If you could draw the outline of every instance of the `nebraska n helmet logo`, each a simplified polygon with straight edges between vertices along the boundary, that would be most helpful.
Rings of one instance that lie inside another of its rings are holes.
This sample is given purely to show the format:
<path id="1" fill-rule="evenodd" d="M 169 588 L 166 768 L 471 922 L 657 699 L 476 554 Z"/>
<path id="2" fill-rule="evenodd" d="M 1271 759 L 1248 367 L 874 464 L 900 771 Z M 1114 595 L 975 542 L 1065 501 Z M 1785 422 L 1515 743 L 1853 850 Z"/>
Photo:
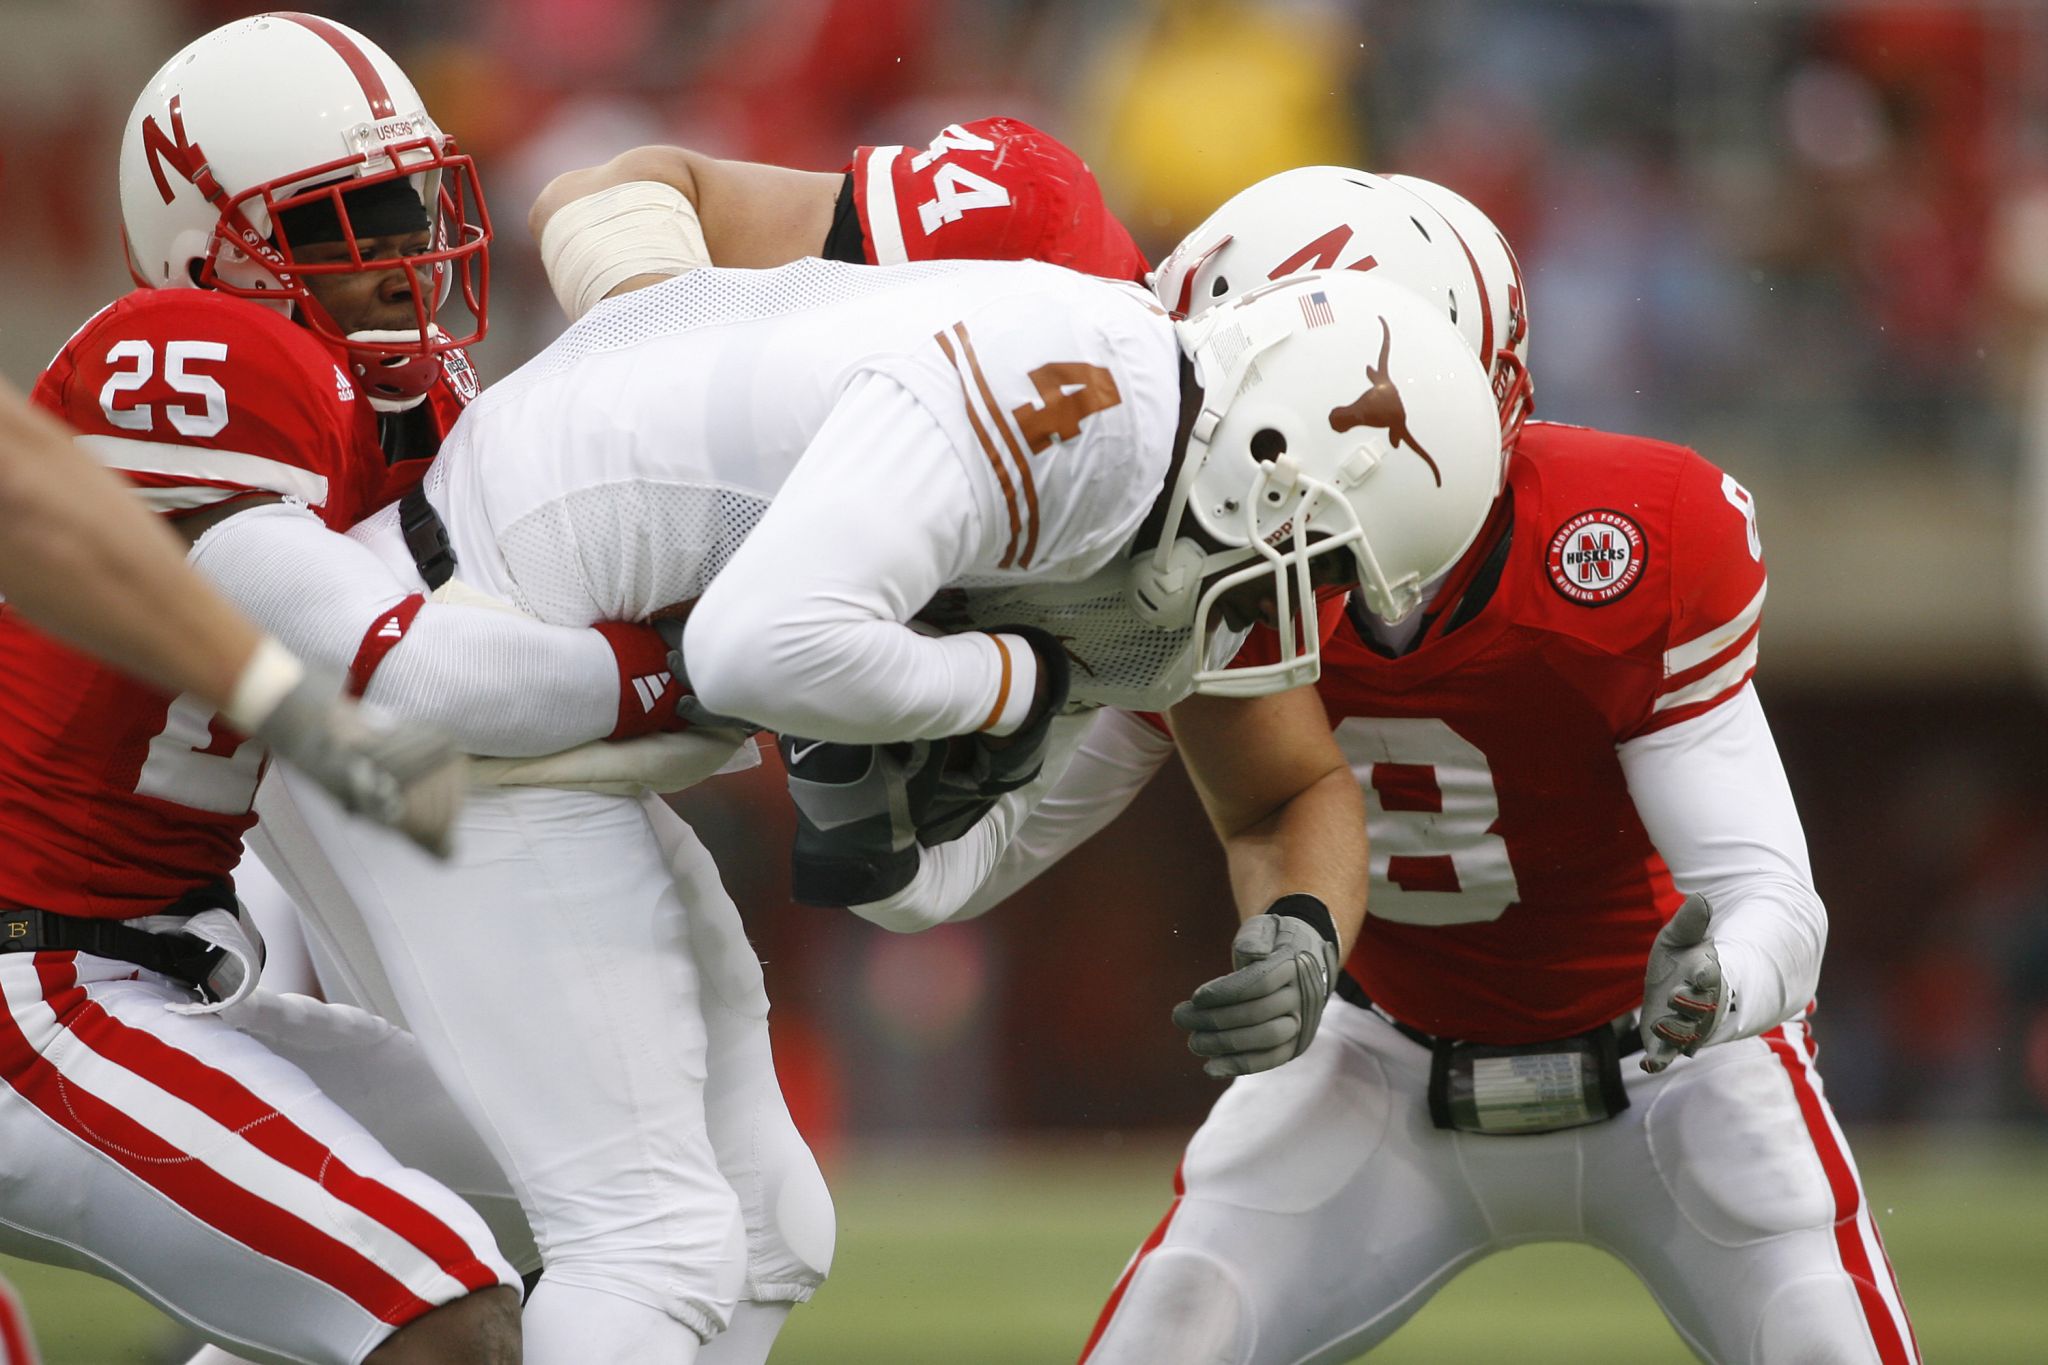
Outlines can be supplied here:
<path id="1" fill-rule="evenodd" d="M 195 185 L 210 200 L 217 200 L 221 192 L 208 170 L 206 158 L 198 146 L 188 140 L 182 115 L 181 96 L 175 95 L 169 100 L 168 115 L 171 131 L 168 135 L 153 115 L 142 119 L 141 134 L 147 163 L 156 187 L 166 205 L 173 203 L 175 190 L 164 170 L 165 162 L 184 180 Z"/>
<path id="2" fill-rule="evenodd" d="M 1332 429 L 1340 434 L 1357 427 L 1377 428 L 1388 431 L 1391 445 L 1398 450 L 1405 444 L 1430 467 L 1438 488 L 1442 486 L 1441 472 L 1436 462 L 1416 440 L 1408 426 L 1404 402 L 1388 371 L 1391 342 L 1390 323 L 1382 316 L 1383 340 L 1376 365 L 1369 365 L 1366 372 L 1372 385 L 1350 403 L 1331 409 L 1328 419 Z"/>

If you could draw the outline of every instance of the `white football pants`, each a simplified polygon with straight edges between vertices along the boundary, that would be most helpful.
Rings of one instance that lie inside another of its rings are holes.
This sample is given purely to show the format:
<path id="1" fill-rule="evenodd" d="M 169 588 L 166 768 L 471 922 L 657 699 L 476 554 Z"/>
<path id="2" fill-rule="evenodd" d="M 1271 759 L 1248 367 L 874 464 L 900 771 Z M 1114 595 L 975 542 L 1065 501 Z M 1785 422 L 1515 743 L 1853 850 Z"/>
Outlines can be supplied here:
<path id="1" fill-rule="evenodd" d="M 344 816 L 312 786 L 278 769 L 259 793 L 260 832 L 250 840 L 305 911 L 310 938 L 339 971 L 338 989 L 405 1024 L 507 1176 L 531 1227 L 547 1272 L 525 1311 L 527 1365 L 687 1361 L 727 1323 L 739 1299 L 781 1304 L 807 1300 L 829 1267 L 834 1226 L 821 1175 L 787 1114 L 772 1069 L 760 968 L 706 850 L 662 803 L 538 788 L 478 792 L 465 810 L 453 859 L 438 863 L 381 830 Z"/>
<path id="2" fill-rule="evenodd" d="M 1807 1024 L 1794 1020 L 1760 1037 L 1714 1046 L 1654 1077 L 1623 1059 L 1630 1108 L 1606 1123 L 1542 1135 L 1486 1136 L 1436 1130 L 1426 1111 L 1430 1053 L 1372 1012 L 1332 999 L 1310 1050 L 1285 1066 L 1231 1083 L 1189 1145 L 1176 1184 L 1180 1196 L 1118 1281 L 1083 1359 L 1089 1365 L 1337 1365 L 1378 1346 L 1460 1270 L 1493 1252 L 1525 1242 L 1576 1241 L 1608 1250 L 1640 1277 L 1693 1352 L 1716 1365 L 1916 1365 L 1919 1353 L 1852 1159 L 1822 1092 Z"/>
<path id="3" fill-rule="evenodd" d="M 127 963 L 67 951 L 0 954 L 0 1250 L 117 1279 L 218 1342 L 233 1343 L 253 1359 L 354 1365 L 401 1325 L 474 1290 L 518 1283 L 479 1217 L 455 1194 L 396 1154 L 290 1058 L 320 1052 L 336 1037 L 393 1031 L 360 1013 L 301 999 L 247 1033 L 220 1015 L 172 1013 L 194 1002 L 190 989 Z M 403 1092 L 407 1071 L 378 1071 L 385 1048 L 357 1052 L 363 1086 Z M 261 993 L 235 1010 L 269 1009 Z"/>

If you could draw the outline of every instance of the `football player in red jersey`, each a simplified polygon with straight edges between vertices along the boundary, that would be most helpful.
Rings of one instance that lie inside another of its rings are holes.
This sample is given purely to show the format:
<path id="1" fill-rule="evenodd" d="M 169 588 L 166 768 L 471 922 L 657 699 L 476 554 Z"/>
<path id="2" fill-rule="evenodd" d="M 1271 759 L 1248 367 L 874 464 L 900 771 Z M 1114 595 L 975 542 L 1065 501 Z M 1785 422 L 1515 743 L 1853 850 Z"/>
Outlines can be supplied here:
<path id="1" fill-rule="evenodd" d="M 462 392 L 458 345 L 482 333 L 488 229 L 469 160 L 430 121 L 400 69 L 363 37 L 317 16 L 270 13 L 229 24 L 180 51 L 147 86 L 127 126 L 122 155 L 123 219 L 139 290 L 102 310 L 74 335 L 37 384 L 35 399 L 79 430 L 78 446 L 118 472 L 194 546 L 191 562 L 297 657 L 342 673 L 371 701 L 430 720 L 470 751 L 524 756 L 679 725 L 663 639 L 646 626 L 557 629 L 501 612 L 423 602 L 338 528 L 388 496 L 387 446 L 405 446 L 406 412 L 430 438 Z M 0 1077 L 19 1100 L 0 1119 L 24 1179 L 2 1193 L 9 1251 L 104 1268 L 218 1338 L 309 1361 L 514 1360 L 519 1350 L 513 1275 L 475 1214 L 446 1189 L 403 1165 L 312 1084 L 291 1048 L 333 1021 L 310 1016 L 266 1045 L 219 1014 L 248 993 L 260 955 L 228 885 L 264 756 L 203 693 L 173 696 L 135 682 L 32 630 L 9 609 L 0 630 Z M 452 338 L 434 325 L 440 302 L 459 285 L 475 324 Z"/>
<path id="2" fill-rule="evenodd" d="M 1319 696 L 1368 802 L 1373 877 L 1368 915 L 1313 1045 L 1289 1066 L 1233 1082 L 1187 1148 L 1170 1211 L 1118 1281 L 1082 1357 L 1090 1365 L 1208 1361 L 1238 1365 L 1346 1361 L 1380 1343 L 1465 1265 L 1520 1241 L 1577 1240 L 1607 1249 L 1640 1275 L 1690 1348 L 1711 1361 L 1914 1362 L 1918 1349 L 1845 1139 L 1826 1102 L 1808 1021 L 1826 930 L 1793 800 L 1752 683 L 1766 579 L 1754 503 L 1739 483 L 1689 450 L 1655 441 L 1542 422 L 1528 424 L 1527 318 L 1513 253 L 1483 213 L 1441 185 L 1324 167 L 1285 173 L 1236 197 L 1176 250 L 1153 281 L 1163 301 L 1187 311 L 1306 267 L 1384 270 L 1452 310 L 1490 368 L 1514 450 L 1493 519 L 1463 560 L 1395 620 L 1353 606 L 1325 646 Z M 1009 847 L 996 877 L 960 915 L 979 913 L 1109 820 L 1172 752 L 1162 730 L 1128 713 L 1105 713 L 1080 756 Z"/>
<path id="3" fill-rule="evenodd" d="M 863 146 L 841 172 L 819 172 L 719 159 L 678 147 L 650 146 L 632 149 L 603 164 L 559 175 L 539 196 L 528 218 L 559 300 L 572 320 L 611 293 L 704 264 L 763 269 L 810 256 L 856 264 L 891 264 L 940 259 L 1037 260 L 1108 278 L 1144 281 L 1149 266 L 1127 231 L 1108 209 L 1086 162 L 1057 139 L 1017 119 L 990 117 L 946 126 L 927 147 Z"/>
<path id="4" fill-rule="evenodd" d="M 462 789 L 461 761 L 446 744 L 424 733 L 371 720 L 346 701 L 327 695 L 298 661 L 198 578 L 183 559 L 183 544 L 129 494 L 119 480 L 73 447 L 70 433 L 0 380 L 0 595 L 11 610 L 125 671 L 167 688 L 193 694 L 286 758 L 304 767 L 347 807 L 394 824 L 430 848 L 444 844 Z"/>

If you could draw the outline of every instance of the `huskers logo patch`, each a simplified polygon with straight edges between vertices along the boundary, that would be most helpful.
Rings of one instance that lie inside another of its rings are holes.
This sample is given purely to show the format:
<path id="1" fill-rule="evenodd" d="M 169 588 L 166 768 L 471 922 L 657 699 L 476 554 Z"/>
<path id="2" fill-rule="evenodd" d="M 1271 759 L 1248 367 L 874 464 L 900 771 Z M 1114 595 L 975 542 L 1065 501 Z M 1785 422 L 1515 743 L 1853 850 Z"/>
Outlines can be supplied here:
<path id="1" fill-rule="evenodd" d="M 1622 598 L 1636 585 L 1644 570 L 1647 554 L 1645 538 L 1637 522 L 1619 512 L 1603 508 L 1580 513 L 1566 521 L 1552 538 L 1548 548 L 1547 569 L 1550 582 L 1560 594 L 1573 602 L 1598 607 Z"/>

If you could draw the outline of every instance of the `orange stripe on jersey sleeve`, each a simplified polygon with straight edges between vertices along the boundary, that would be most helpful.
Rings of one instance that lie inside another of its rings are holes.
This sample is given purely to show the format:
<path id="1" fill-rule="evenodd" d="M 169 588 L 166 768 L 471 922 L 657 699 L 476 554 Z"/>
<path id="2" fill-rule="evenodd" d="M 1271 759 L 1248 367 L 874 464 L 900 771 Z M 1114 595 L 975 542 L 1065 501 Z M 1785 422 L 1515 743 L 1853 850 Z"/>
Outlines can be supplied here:
<path id="1" fill-rule="evenodd" d="M 997 696 L 991 711 L 985 720 L 976 728 L 980 731 L 988 731 L 1000 722 L 1009 699 L 1013 674 L 1013 661 L 1008 647 L 1000 637 L 991 634 L 987 637 L 995 644 L 999 651 L 1001 662 Z"/>
<path id="2" fill-rule="evenodd" d="M 1009 568 L 1016 554 L 1021 528 L 1015 488 L 1001 459 L 981 420 L 970 393 L 966 375 L 952 345 L 944 333 L 934 334 L 942 352 L 955 369 L 961 388 L 964 407 L 975 435 L 995 472 L 1004 495 L 1010 526 L 1010 540 L 998 567 Z"/>

